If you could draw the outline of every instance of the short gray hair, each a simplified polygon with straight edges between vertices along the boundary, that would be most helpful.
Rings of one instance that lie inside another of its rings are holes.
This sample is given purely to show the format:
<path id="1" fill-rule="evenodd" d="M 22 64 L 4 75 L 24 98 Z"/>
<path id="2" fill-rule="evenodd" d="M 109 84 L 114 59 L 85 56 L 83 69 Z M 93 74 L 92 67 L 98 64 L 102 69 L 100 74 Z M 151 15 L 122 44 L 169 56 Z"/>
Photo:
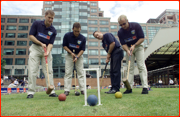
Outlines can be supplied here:
<path id="1" fill-rule="evenodd" d="M 127 20 L 128 20 L 126 16 L 127 15 L 121 15 L 120 17 L 119 15 L 118 22 L 119 22 L 124 19 Z"/>

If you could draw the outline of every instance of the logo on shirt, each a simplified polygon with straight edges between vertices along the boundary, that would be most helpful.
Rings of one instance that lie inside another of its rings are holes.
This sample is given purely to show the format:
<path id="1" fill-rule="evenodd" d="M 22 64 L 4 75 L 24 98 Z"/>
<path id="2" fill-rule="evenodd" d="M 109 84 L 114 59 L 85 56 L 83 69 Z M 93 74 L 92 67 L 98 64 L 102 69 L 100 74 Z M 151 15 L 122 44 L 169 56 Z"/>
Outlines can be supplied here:
<path id="1" fill-rule="evenodd" d="M 80 44 L 81 44 L 81 41 L 78 40 L 77 43 Z"/>
<path id="2" fill-rule="evenodd" d="M 49 40 L 50 38 L 51 37 L 42 33 L 38 32 L 38 36 L 42 37 Z"/>
<path id="3" fill-rule="evenodd" d="M 69 47 L 80 49 L 78 48 L 81 46 L 73 44 L 69 43 Z"/>
<path id="4" fill-rule="evenodd" d="M 136 36 L 131 37 L 134 39 L 132 40 L 136 39 Z"/>
<path id="5" fill-rule="evenodd" d="M 135 34 L 135 30 L 133 30 L 132 29 L 131 34 Z"/>
<path id="6" fill-rule="evenodd" d="M 49 32 L 48 30 L 48 34 L 51 35 L 54 33 L 50 31 Z"/>
<path id="7" fill-rule="evenodd" d="M 132 41 L 134 39 L 131 37 L 123 40 L 126 42 L 126 43 Z"/>

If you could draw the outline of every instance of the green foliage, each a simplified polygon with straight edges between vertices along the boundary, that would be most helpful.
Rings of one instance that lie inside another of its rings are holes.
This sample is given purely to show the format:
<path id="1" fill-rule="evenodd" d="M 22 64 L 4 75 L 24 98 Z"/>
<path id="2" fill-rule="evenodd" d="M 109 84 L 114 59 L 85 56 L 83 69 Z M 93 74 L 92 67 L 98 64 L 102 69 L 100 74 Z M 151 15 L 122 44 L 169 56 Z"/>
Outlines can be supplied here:
<path id="1" fill-rule="evenodd" d="M 5 68 L 4 68 L 6 64 L 6 61 L 2 59 L 4 58 L 2 58 L 4 54 L 1 54 L 1 74 L 4 74 L 5 70 Z"/>
<path id="2" fill-rule="evenodd" d="M 179 88 L 152 88 L 153 91 L 149 91 L 149 95 L 143 94 L 145 95 L 141 94 L 142 88 L 134 88 L 132 94 L 123 94 L 122 98 L 116 99 L 114 94 L 107 94 L 103 92 L 108 91 L 108 89 L 101 89 L 101 101 L 102 105 L 96 106 L 82 106 L 85 104 L 84 99 L 84 95 L 76 96 L 75 97 L 74 90 L 71 90 L 70 94 L 66 97 L 66 101 L 59 101 L 57 97 L 49 97 L 45 92 L 36 92 L 33 99 L 27 99 L 27 93 L 19 94 L 1 95 L 1 116 L 179 116 Z M 93 94 L 97 96 L 97 89 L 87 89 L 88 95 L 92 95 Z M 65 91 L 62 90 L 56 90 L 55 92 L 59 95 Z M 121 89 L 121 93 L 125 91 L 125 89 Z"/>

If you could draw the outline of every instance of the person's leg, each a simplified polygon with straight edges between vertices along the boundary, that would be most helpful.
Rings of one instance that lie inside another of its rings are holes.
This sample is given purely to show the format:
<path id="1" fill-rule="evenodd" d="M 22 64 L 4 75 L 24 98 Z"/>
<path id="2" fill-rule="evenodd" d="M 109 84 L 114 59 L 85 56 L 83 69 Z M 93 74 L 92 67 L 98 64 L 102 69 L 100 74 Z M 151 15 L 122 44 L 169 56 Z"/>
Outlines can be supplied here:
<path id="1" fill-rule="evenodd" d="M 111 55 L 111 61 L 112 59 L 111 63 L 113 63 L 111 67 L 111 71 L 112 69 L 111 73 L 113 77 L 110 79 L 112 79 L 111 82 L 114 90 L 119 91 L 120 87 L 121 79 L 121 62 L 124 56 L 123 53 L 124 52 L 120 49 L 119 48 L 116 52 Z"/>
<path id="2" fill-rule="evenodd" d="M 137 48 L 135 56 L 136 56 L 137 67 L 138 67 L 141 80 L 142 86 L 144 88 L 148 88 L 147 72 L 147 71 L 144 60 L 144 50 L 143 45 L 139 45 L 139 47 Z"/>
<path id="3" fill-rule="evenodd" d="M 39 51 L 37 46 L 33 44 L 30 48 L 29 51 L 30 51 L 28 65 L 28 89 L 27 94 L 29 95 L 31 95 L 29 94 L 34 95 L 35 91 L 36 81 L 36 77 L 38 70 L 38 66 L 40 63 L 40 59 L 41 53 Z"/>
<path id="4" fill-rule="evenodd" d="M 64 84 L 64 91 L 70 91 L 72 80 L 72 74 L 74 65 L 72 57 L 70 54 L 67 54 L 65 57 L 66 60 L 65 65 L 65 69 Z"/>
<path id="5" fill-rule="evenodd" d="M 84 82 L 83 69 L 84 68 L 83 63 L 83 55 L 81 55 L 78 59 L 78 60 L 75 65 L 76 67 L 78 79 L 79 85 L 79 89 L 82 91 L 84 91 L 85 86 L 84 88 Z"/>
<path id="6" fill-rule="evenodd" d="M 143 92 L 141 93 L 146 94 L 149 92 L 147 91 L 148 85 L 147 74 L 147 70 L 145 65 L 144 56 L 144 50 L 143 45 L 139 45 L 136 47 L 135 54 L 136 58 L 137 66 L 139 70 L 139 74 L 140 76 L 143 89 Z M 144 92 L 146 93 L 143 93 Z"/>

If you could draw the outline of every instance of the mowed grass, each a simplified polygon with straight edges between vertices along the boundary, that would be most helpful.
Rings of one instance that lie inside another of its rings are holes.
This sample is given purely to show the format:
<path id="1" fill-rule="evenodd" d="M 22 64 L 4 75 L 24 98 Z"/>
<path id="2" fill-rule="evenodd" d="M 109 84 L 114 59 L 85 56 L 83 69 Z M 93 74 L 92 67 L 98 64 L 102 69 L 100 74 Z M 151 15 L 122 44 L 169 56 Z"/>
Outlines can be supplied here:
<path id="1" fill-rule="evenodd" d="M 27 99 L 27 93 L 20 94 L 1 95 L 1 116 L 179 116 L 179 88 L 152 88 L 153 91 L 149 91 L 148 95 L 141 95 L 142 88 L 134 88 L 132 94 L 123 94 L 123 97 L 120 99 L 116 99 L 114 94 L 107 94 L 103 92 L 110 90 L 108 89 L 101 89 L 101 101 L 102 105 L 98 106 L 82 106 L 85 104 L 83 95 L 75 96 L 74 91 L 75 90 L 71 90 L 70 95 L 66 97 L 66 101 L 59 101 L 57 97 L 49 97 L 45 92 L 36 92 L 33 99 Z M 89 96 L 93 94 L 97 96 L 97 89 L 91 89 L 86 91 Z M 55 90 L 58 95 L 64 92 L 63 90 Z M 121 93 L 125 91 L 125 89 L 121 89 Z"/>

